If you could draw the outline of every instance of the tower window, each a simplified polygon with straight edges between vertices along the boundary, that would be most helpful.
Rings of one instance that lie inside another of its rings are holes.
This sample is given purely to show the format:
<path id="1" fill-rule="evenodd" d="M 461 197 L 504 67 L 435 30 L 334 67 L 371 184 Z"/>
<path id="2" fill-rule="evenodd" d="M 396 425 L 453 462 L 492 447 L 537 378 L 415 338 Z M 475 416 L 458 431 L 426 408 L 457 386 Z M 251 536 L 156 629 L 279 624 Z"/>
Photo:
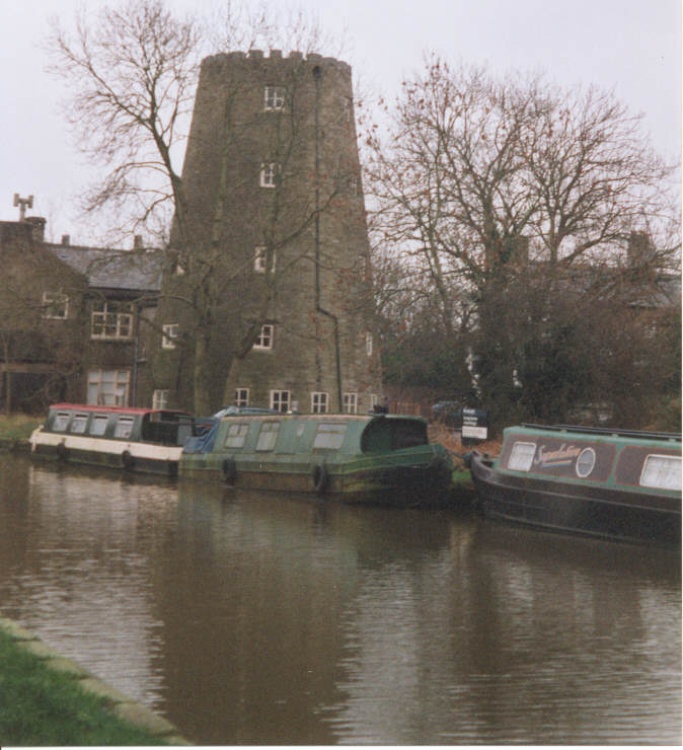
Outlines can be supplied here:
<path id="1" fill-rule="evenodd" d="M 254 344 L 254 349 L 265 350 L 269 350 L 273 348 L 274 332 L 274 326 L 270 324 L 263 325 L 259 334 Z"/>
<path id="2" fill-rule="evenodd" d="M 358 410 L 358 393 L 343 393 L 343 405 L 344 413 L 351 414 L 356 414 Z"/>
<path id="3" fill-rule="evenodd" d="M 291 392 L 287 390 L 272 390 L 270 393 L 270 408 L 277 411 L 285 413 L 289 411 L 291 400 Z"/>
<path id="4" fill-rule="evenodd" d="M 266 188 L 275 188 L 277 183 L 279 174 L 279 165 L 273 161 L 269 163 L 264 163 L 261 165 L 260 178 L 260 186 Z"/>
<path id="5" fill-rule="evenodd" d="M 285 87 L 279 86 L 266 86 L 264 94 L 264 110 L 280 110 L 284 109 L 286 91 Z"/>
<path id="6" fill-rule="evenodd" d="M 254 270 L 258 273 L 265 273 L 268 269 L 268 257 L 267 248 L 263 247 L 258 247 L 255 249 L 254 264 Z M 270 269 L 272 273 L 275 269 L 275 264 L 276 256 L 274 250 L 271 257 L 271 265 Z"/>
<path id="7" fill-rule="evenodd" d="M 319 414 L 328 413 L 329 409 L 329 394 L 325 392 L 313 392 L 311 399 L 311 412 L 314 414 Z"/>

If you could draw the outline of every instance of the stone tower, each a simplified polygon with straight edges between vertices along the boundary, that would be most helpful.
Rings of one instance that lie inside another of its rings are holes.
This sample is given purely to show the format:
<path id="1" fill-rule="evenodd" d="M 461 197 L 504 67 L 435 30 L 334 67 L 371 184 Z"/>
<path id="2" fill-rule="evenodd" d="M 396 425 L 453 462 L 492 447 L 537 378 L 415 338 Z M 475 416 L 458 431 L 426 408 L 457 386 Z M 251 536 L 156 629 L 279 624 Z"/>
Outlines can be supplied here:
<path id="1" fill-rule="evenodd" d="M 375 405 L 380 389 L 377 344 L 373 335 L 370 292 L 369 247 L 353 105 L 351 68 L 343 61 L 312 55 L 252 52 L 216 55 L 203 60 L 182 176 L 182 191 L 171 241 L 171 256 L 157 319 L 160 336 L 153 360 L 155 400 L 203 411 L 233 404 L 313 412 L 367 411 Z M 197 383 L 206 397 L 197 399 Z"/>

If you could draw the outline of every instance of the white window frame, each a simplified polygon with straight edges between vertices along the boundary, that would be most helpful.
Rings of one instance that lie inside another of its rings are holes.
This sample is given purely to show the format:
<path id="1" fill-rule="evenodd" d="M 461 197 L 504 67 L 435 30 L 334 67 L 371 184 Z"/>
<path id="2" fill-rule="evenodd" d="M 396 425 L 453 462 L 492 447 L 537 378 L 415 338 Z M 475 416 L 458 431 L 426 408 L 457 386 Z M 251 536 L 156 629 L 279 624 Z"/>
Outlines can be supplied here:
<path id="1" fill-rule="evenodd" d="M 152 409 L 167 409 L 169 400 L 170 393 L 170 389 L 156 389 L 153 391 L 152 402 Z"/>
<path id="2" fill-rule="evenodd" d="M 291 391 L 287 390 L 270 390 L 270 408 L 281 413 L 286 413 L 289 411 L 292 402 L 291 397 Z"/>
<path id="3" fill-rule="evenodd" d="M 325 392 L 312 392 L 311 397 L 311 414 L 324 414 L 329 413 L 329 393 Z"/>
<path id="4" fill-rule="evenodd" d="M 243 387 L 236 387 L 234 395 L 234 402 L 235 406 L 240 407 L 248 407 L 250 402 L 250 389 Z"/>
<path id="5" fill-rule="evenodd" d="M 284 86 L 270 85 L 266 85 L 264 91 L 264 110 L 269 111 L 279 111 L 285 109 L 286 99 L 286 89 Z"/>
<path id="6" fill-rule="evenodd" d="M 373 353 L 373 334 L 370 332 L 366 332 L 365 339 L 366 356 L 371 357 Z"/>
<path id="7" fill-rule="evenodd" d="M 87 403 L 92 405 L 109 406 L 129 406 L 131 370 L 119 369 L 106 370 L 98 369 L 88 371 L 87 390 Z"/>
<path id="8" fill-rule="evenodd" d="M 279 164 L 275 162 L 265 162 L 261 164 L 260 175 L 260 186 L 263 188 L 274 189 L 277 185 L 280 169 Z"/>
<path id="9" fill-rule="evenodd" d="M 99 340 L 131 340 L 133 336 L 133 303 L 128 303 L 112 301 L 94 302 L 91 317 L 91 338 Z"/>
<path id="10" fill-rule="evenodd" d="M 167 350 L 172 350 L 176 348 L 176 340 L 179 336 L 180 332 L 180 325 L 176 323 L 162 325 L 162 331 L 161 348 Z"/>
<path id="11" fill-rule="evenodd" d="M 273 324 L 263 324 L 261 330 L 253 346 L 253 350 L 267 351 L 273 349 L 275 328 Z"/>
<path id="12" fill-rule="evenodd" d="M 353 392 L 343 393 L 343 409 L 344 413 L 349 414 L 358 414 L 358 393 Z"/>
<path id="13" fill-rule="evenodd" d="M 42 303 L 43 309 L 42 318 L 47 319 L 64 320 L 68 318 L 69 306 L 69 296 L 60 292 L 51 292 L 45 291 L 42 296 Z"/>
<path id="14" fill-rule="evenodd" d="M 264 246 L 259 246 L 255 248 L 254 261 L 254 270 L 256 273 L 265 274 L 267 270 L 267 248 Z M 272 274 L 275 270 L 276 266 L 276 253 L 273 249 L 272 255 L 272 259 L 270 271 Z"/>

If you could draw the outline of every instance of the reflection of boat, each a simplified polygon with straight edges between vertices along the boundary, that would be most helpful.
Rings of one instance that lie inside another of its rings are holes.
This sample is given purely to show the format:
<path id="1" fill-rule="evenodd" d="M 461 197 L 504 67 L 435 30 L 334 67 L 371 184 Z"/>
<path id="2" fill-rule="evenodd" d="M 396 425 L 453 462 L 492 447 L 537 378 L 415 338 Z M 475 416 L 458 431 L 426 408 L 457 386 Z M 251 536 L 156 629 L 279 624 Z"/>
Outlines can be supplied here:
<path id="1" fill-rule="evenodd" d="M 471 460 L 472 475 L 484 512 L 492 516 L 555 530 L 578 532 L 609 538 L 637 541 L 655 541 L 681 545 L 681 435 L 572 427 L 521 426 L 505 429 L 499 458 L 495 459 L 474 453 Z"/>
<path id="2" fill-rule="evenodd" d="M 131 470 L 176 475 L 179 460 L 185 440 L 193 435 L 193 418 L 184 412 L 174 411 L 59 403 L 50 407 L 45 424 L 34 431 L 30 439 L 32 455 L 57 458 L 62 461 L 109 466 Z"/>
<path id="3" fill-rule="evenodd" d="M 442 445 L 429 443 L 426 422 L 418 417 L 386 415 L 258 415 L 244 413 L 227 416 L 217 421 L 205 436 L 188 442 L 181 458 L 179 472 L 182 477 L 219 480 L 244 488 L 302 492 L 339 498 L 352 502 L 378 502 L 396 505 L 431 505 L 443 502 L 449 492 L 452 467 L 449 454 Z"/>

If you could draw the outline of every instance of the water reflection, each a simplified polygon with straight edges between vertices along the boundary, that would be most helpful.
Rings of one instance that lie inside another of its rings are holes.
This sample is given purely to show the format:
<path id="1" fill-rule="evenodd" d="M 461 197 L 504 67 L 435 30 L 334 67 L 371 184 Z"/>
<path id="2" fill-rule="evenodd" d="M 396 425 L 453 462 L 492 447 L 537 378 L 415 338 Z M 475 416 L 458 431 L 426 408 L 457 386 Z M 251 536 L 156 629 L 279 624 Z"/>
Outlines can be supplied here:
<path id="1" fill-rule="evenodd" d="M 680 562 L 671 552 L 538 533 L 491 522 L 472 514 L 360 508 L 271 495 L 243 494 L 212 485 L 147 483 L 87 472 L 34 467 L 21 458 L 0 456 L 0 611 L 14 617 L 115 685 L 167 715 L 192 741 L 203 744 L 273 744 L 680 743 Z"/>

